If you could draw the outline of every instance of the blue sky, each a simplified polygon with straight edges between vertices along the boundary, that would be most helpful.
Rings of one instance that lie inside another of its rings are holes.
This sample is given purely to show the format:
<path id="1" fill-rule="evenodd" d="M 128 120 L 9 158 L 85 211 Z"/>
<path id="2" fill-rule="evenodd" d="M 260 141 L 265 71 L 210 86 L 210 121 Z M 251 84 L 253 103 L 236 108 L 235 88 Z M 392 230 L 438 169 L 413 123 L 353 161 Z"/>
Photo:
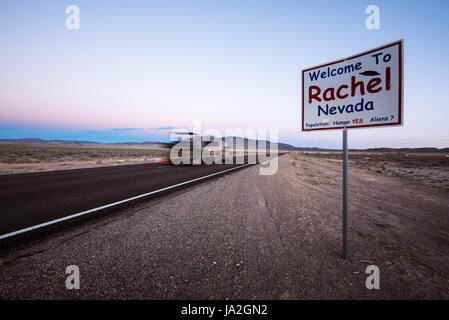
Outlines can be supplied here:
<path id="1" fill-rule="evenodd" d="M 275 128 L 279 129 L 280 140 L 299 146 L 341 147 L 341 135 L 338 131 L 301 133 L 300 128 L 301 70 L 351 55 L 404 38 L 404 126 L 395 128 L 358 129 L 349 131 L 349 146 L 355 148 L 387 146 L 392 147 L 449 146 L 449 107 L 447 98 L 449 63 L 448 59 L 449 5 L 447 1 L 267 1 L 110 1 L 1 1 L 0 6 L 1 49 L 0 72 L 0 138 L 26 138 L 92 140 L 101 142 L 166 140 L 172 127 L 192 127 L 194 121 L 201 121 L 204 128 Z M 65 8 L 72 3 L 80 7 L 80 30 L 68 30 L 65 26 Z M 365 29 L 365 7 L 375 3 L 380 9 L 380 30 Z"/>

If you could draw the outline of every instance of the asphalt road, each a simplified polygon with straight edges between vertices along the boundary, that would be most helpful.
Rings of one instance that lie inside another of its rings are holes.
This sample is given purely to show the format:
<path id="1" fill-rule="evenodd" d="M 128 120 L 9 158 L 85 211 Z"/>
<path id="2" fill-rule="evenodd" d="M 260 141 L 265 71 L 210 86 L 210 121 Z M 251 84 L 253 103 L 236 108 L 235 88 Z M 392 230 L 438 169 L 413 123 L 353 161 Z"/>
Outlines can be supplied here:
<path id="1" fill-rule="evenodd" d="M 0 236 L 19 230 L 71 215 L 126 199 L 228 169 L 241 166 L 237 164 L 182 166 L 175 166 L 169 163 L 153 163 L 147 164 L 94 168 L 0 176 Z"/>

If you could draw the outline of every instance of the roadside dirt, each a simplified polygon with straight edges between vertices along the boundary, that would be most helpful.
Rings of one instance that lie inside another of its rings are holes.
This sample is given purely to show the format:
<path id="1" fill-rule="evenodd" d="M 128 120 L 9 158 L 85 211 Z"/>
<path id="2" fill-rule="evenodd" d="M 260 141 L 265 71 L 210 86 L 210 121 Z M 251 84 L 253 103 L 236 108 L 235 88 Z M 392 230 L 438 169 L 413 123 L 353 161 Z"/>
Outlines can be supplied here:
<path id="1" fill-rule="evenodd" d="M 338 160 L 293 153 L 279 157 L 279 170 L 272 176 L 259 175 L 260 164 L 122 211 L 100 220 L 61 232 L 45 239 L 0 254 L 0 299 L 38 298 L 146 299 L 443 299 L 449 299 L 449 202 L 446 191 L 419 182 L 350 165 L 349 172 L 349 260 L 341 259 L 341 164 Z M 79 266 L 81 275 L 81 290 L 65 290 L 65 267 L 73 264 Z M 365 286 L 367 265 L 377 265 L 380 270 L 380 290 L 368 290 Z"/>
<path id="2" fill-rule="evenodd" d="M 437 187 L 444 191 L 449 191 L 449 154 L 441 152 L 416 153 L 398 152 L 350 152 L 348 157 L 351 165 L 378 173 L 382 173 L 386 175 L 399 177 L 419 182 L 428 186 Z M 334 160 L 341 163 L 341 152 L 301 152 L 302 155 L 325 159 Z"/>
<path id="3" fill-rule="evenodd" d="M 142 147 L 122 145 L 90 145 L 86 144 L 72 145 L 51 145 L 0 143 L 0 174 L 10 174 L 71 169 L 133 164 L 153 162 L 162 159 L 168 159 L 170 149 L 160 148 Z"/>

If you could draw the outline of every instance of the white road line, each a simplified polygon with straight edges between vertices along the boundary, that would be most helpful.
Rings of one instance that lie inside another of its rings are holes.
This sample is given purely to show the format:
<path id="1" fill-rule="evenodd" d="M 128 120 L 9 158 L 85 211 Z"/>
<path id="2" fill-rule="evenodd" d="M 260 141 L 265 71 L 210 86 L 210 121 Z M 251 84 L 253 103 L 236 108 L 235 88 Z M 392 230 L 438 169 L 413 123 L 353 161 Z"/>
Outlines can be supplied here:
<path id="1" fill-rule="evenodd" d="M 0 235 L 0 240 L 15 236 L 21 234 L 44 227 L 68 220 L 81 216 L 104 209 L 111 207 L 144 197 L 164 191 L 168 190 L 184 185 L 197 181 L 198 181 L 217 175 L 230 171 L 245 167 L 253 164 L 254 163 L 249 163 L 240 166 L 228 169 L 211 174 L 201 177 L 190 180 L 184 182 L 160 189 L 146 193 L 126 199 L 109 204 L 105 205 L 92 209 L 81 212 L 43 223 L 29 227 L 5 234 Z"/>

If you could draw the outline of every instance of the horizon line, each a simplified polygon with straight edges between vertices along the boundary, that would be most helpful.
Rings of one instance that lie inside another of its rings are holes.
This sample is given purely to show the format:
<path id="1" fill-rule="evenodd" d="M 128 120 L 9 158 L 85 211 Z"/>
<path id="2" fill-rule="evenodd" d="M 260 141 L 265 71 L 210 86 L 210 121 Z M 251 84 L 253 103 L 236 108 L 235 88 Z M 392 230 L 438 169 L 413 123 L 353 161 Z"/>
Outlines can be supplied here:
<path id="1" fill-rule="evenodd" d="M 50 139 L 34 138 L 30 137 L 28 138 L 12 138 L 4 139 L 0 138 L 0 143 L 7 142 L 28 142 L 32 143 L 33 141 L 38 142 L 61 142 L 93 144 L 113 145 L 114 144 L 154 144 L 167 144 L 171 142 L 157 141 L 145 141 L 139 142 L 135 141 L 113 142 L 106 142 L 94 141 L 80 140 L 58 139 Z M 392 147 L 383 147 L 361 148 L 349 148 L 349 150 L 358 150 L 362 151 L 369 150 L 385 149 L 396 150 L 401 150 L 410 149 L 414 150 L 433 149 L 440 151 L 448 149 L 449 152 L 449 146 L 440 148 L 436 147 L 402 147 L 398 148 Z M 310 147 L 299 147 L 288 143 L 280 142 L 275 143 L 288 145 L 297 149 L 311 149 L 327 151 L 341 151 L 341 149 L 330 148 Z M 237 136 L 232 136 L 233 138 L 237 138 L 248 139 L 243 137 Z M 262 141 L 266 141 L 272 143 L 268 140 L 259 140 Z"/>

